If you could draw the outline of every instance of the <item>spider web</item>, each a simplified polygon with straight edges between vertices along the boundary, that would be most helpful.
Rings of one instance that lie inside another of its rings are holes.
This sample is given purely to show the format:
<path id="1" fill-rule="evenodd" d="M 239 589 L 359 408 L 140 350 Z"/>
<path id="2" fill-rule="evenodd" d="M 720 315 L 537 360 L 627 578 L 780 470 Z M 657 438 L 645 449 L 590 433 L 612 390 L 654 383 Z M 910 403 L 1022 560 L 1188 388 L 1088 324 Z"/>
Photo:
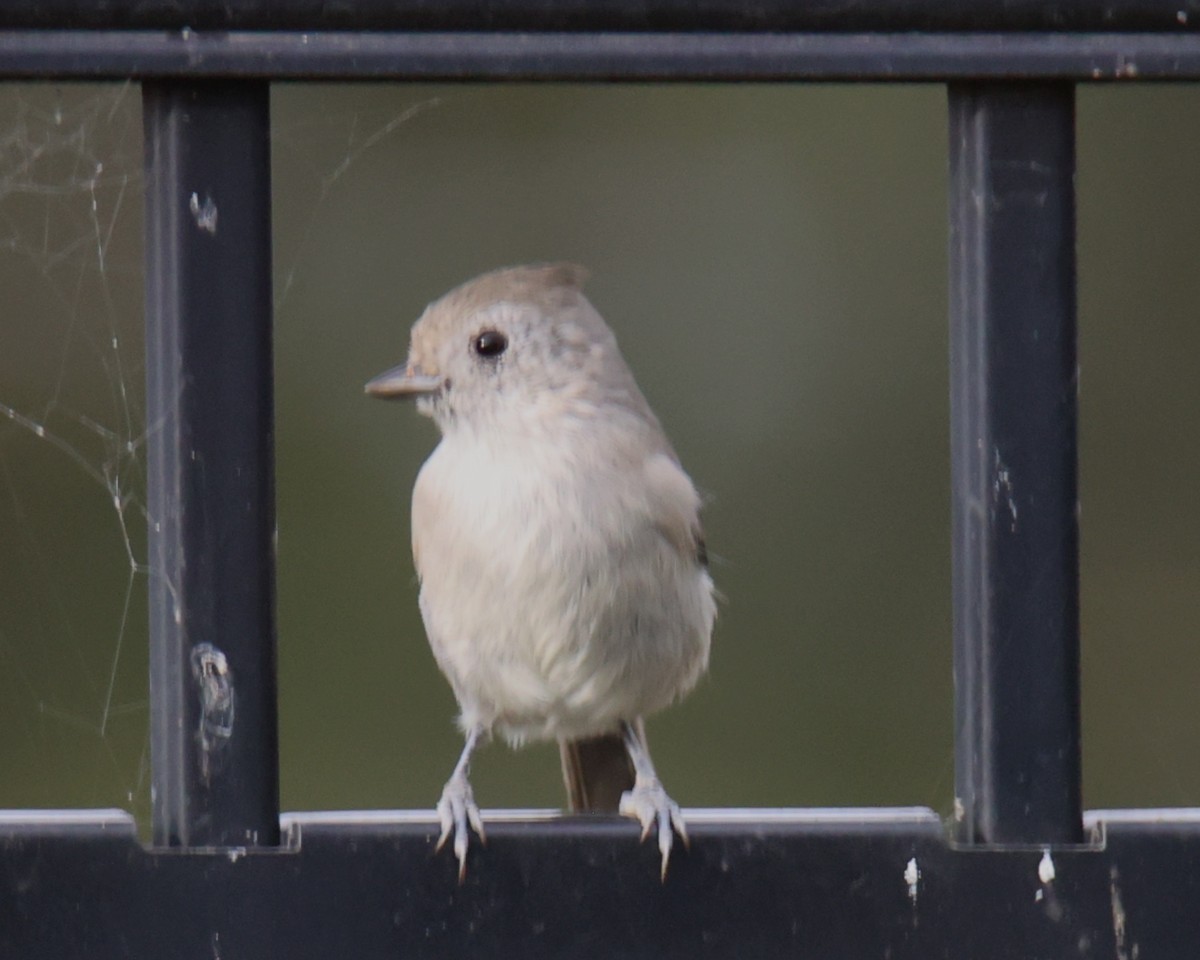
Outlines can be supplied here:
<path id="1" fill-rule="evenodd" d="M 0 287 L 4 292 L 4 348 L 0 353 L 0 637 L 5 738 L 6 804 L 147 806 L 147 770 L 144 578 L 146 570 L 145 425 L 142 377 L 140 109 L 136 86 L 100 87 L 0 86 Z"/>
<path id="2" fill-rule="evenodd" d="M 147 438 L 144 386 L 142 136 L 139 87 L 129 83 L 109 85 L 0 84 L 0 282 L 4 334 L 0 357 L 0 711 L 7 733 L 0 751 L 0 807 L 126 807 L 147 827 L 150 807 L 147 578 L 147 533 L 156 520 L 147 510 L 145 450 Z M 313 130 L 302 124 L 273 130 L 276 147 L 308 164 L 314 200 L 281 251 L 276 308 L 282 307 L 306 251 L 316 209 L 360 158 L 437 100 L 427 100 L 379 114 L 368 109 L 321 121 L 320 136 L 328 148 L 320 161 L 306 160 Z"/>

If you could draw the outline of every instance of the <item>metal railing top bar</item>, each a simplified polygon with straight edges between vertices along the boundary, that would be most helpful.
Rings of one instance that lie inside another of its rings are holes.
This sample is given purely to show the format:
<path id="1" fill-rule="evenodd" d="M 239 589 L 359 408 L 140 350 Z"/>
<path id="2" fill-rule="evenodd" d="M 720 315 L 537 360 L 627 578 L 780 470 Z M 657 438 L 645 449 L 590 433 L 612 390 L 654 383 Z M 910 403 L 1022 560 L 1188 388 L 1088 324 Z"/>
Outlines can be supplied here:
<path id="1" fill-rule="evenodd" d="M 371 80 L 784 81 L 893 82 L 969 80 L 1054 80 L 1075 81 L 1200 80 L 1200 33 L 1101 32 L 1068 34 L 1042 32 L 898 33 L 746 33 L 392 32 L 206 31 L 185 27 L 173 30 L 52 30 L 0 29 L 0 79 L 115 80 L 181 77 L 286 80 Z"/>
<path id="2" fill-rule="evenodd" d="M 949 956 L 988 960 L 1029 957 L 1191 958 L 1196 938 L 1194 872 L 1200 853 L 1200 830 L 1194 820 L 1095 822 L 1087 845 L 962 850 L 947 842 L 938 823 L 696 823 L 690 847 L 673 858 L 667 882 L 660 882 L 651 845 L 638 845 L 635 823 L 576 817 L 559 823 L 490 823 L 488 848 L 473 846 L 465 883 L 459 886 L 452 858 L 431 856 L 436 824 L 431 815 L 425 822 L 292 823 L 281 851 L 164 851 L 139 848 L 131 831 L 81 823 L 58 835 L 0 822 L 0 891 L 11 905 L 0 927 L 0 956 L 23 958 L 164 956 L 325 958 L 332 957 L 632 957 L 681 958 L 857 956 L 915 960 Z"/>
<path id="3" fill-rule="evenodd" d="M 41 28 L 191 29 L 314 30 L 339 29 L 450 30 L 759 30 L 875 31 L 1026 30 L 1067 31 L 1179 30 L 1200 28 L 1200 2 L 1193 0 L 1109 0 L 1100 3 L 1052 2 L 1041 0 L 808 0 L 804 4 L 786 0 L 708 0 L 701 4 L 688 0 L 442 0 L 436 3 L 386 0 L 290 0 L 285 4 L 254 0 L 112 0 L 101 5 L 87 0 L 15 0 L 0 7 L 0 27 Z"/>

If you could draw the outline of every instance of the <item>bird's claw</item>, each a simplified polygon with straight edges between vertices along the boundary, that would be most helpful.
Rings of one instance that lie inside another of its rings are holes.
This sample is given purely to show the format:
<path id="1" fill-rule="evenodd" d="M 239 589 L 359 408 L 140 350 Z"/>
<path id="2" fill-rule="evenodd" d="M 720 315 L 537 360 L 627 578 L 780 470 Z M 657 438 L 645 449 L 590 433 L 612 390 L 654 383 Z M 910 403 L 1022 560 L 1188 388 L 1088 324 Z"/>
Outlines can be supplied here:
<path id="1" fill-rule="evenodd" d="M 486 844 L 486 837 L 480 812 L 474 800 L 471 787 L 465 776 L 454 776 L 446 784 L 436 808 L 441 827 L 441 831 L 434 851 L 440 851 L 453 832 L 453 850 L 459 864 L 458 878 L 460 884 L 464 881 L 470 829 L 474 829 L 481 842 Z"/>
<path id="2" fill-rule="evenodd" d="M 659 781 L 637 777 L 632 790 L 623 793 L 619 807 L 620 814 L 637 820 L 642 826 L 641 840 L 645 841 L 656 821 L 658 828 L 658 845 L 661 855 L 661 878 L 665 880 L 671 851 L 673 846 L 673 836 L 677 831 L 686 848 L 690 845 L 685 825 L 680 808 L 667 794 Z"/>

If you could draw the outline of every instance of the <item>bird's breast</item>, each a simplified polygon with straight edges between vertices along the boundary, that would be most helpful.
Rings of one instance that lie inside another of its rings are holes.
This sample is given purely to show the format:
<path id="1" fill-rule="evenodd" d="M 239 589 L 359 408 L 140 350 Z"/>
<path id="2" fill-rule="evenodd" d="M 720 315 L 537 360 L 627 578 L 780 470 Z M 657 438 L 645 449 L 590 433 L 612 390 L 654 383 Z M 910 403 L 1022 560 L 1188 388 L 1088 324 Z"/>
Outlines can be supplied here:
<path id="1" fill-rule="evenodd" d="M 421 470 L 413 495 L 413 547 L 421 582 L 421 609 L 436 658 L 453 685 L 466 715 L 472 711 L 520 737 L 588 732 L 665 705 L 693 684 L 705 664 L 712 621 L 711 583 L 703 570 L 680 556 L 640 505 L 635 478 L 617 464 L 549 444 L 540 449 L 443 441 Z"/>

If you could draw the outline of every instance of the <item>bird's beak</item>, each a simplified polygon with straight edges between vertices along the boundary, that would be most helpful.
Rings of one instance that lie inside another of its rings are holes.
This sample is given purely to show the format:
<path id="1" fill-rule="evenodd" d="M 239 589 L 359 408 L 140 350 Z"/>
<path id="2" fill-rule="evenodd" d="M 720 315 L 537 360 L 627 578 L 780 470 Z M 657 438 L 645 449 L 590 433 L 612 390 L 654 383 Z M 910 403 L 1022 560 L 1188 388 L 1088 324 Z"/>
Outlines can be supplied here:
<path id="1" fill-rule="evenodd" d="M 443 381 L 441 376 L 426 374 L 418 365 L 411 364 L 399 366 L 385 372 L 367 382 L 365 386 L 365 392 L 370 395 L 383 398 L 402 398 L 417 397 L 434 393 L 442 389 Z"/>

